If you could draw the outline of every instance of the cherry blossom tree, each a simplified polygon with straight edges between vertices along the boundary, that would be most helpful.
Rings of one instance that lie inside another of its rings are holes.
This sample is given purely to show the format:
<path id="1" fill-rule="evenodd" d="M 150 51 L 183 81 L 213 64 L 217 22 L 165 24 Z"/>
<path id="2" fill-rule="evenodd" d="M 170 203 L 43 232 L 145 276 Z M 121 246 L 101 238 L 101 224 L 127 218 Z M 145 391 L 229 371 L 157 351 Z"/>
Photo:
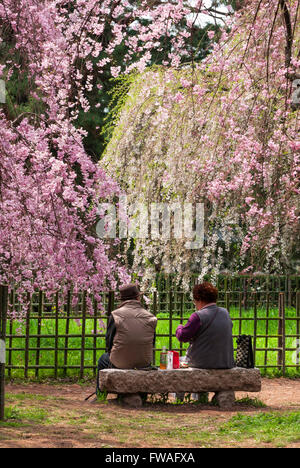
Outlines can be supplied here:
<path id="1" fill-rule="evenodd" d="M 189 276 L 192 267 L 202 277 L 207 273 L 218 274 L 221 269 L 228 268 L 232 271 L 269 272 L 291 271 L 299 233 L 299 107 L 293 104 L 293 82 L 299 73 L 299 1 L 261 1 L 246 2 L 235 15 L 230 17 L 220 39 L 216 41 L 213 52 L 201 64 L 191 63 L 190 67 L 153 69 L 137 76 L 118 118 L 118 122 L 102 164 L 108 172 L 120 174 L 118 180 L 127 192 L 129 203 L 136 200 L 149 206 L 153 202 L 203 202 L 205 207 L 205 248 L 195 251 L 184 248 L 185 241 L 168 240 L 136 239 L 134 253 L 134 269 L 140 269 L 145 279 L 151 279 L 156 270 Z"/>
<path id="2" fill-rule="evenodd" d="M 120 267 L 118 258 L 110 258 L 107 245 L 95 235 L 95 225 L 99 215 L 97 208 L 99 201 L 118 194 L 118 185 L 95 164 L 86 153 L 83 145 L 84 131 L 76 125 L 79 112 L 89 110 L 88 93 L 100 84 L 95 79 L 95 68 L 100 77 L 104 66 L 110 63 L 112 75 L 121 71 L 114 65 L 112 57 L 115 49 L 123 40 L 128 48 L 128 69 L 134 63 L 141 70 L 148 64 L 151 48 L 155 47 L 162 30 L 172 30 L 172 25 L 187 13 L 187 8 L 182 1 L 170 5 L 147 2 L 111 1 L 73 1 L 1 0 L 0 5 L 0 17 L 2 29 L 2 48 L 7 54 L 2 54 L 1 78 L 8 82 L 13 75 L 26 78 L 31 99 L 40 112 L 25 112 L 10 116 L 4 107 L 0 115 L 1 152 L 0 165 L 0 281 L 19 288 L 20 292 L 42 288 L 52 292 L 60 288 L 68 288 L 72 285 L 75 291 L 84 288 L 96 292 L 109 285 L 114 288 L 117 281 L 124 281 L 129 275 Z M 141 28 L 134 40 L 128 37 L 128 27 L 136 28 L 141 15 L 153 15 L 153 20 L 149 26 Z M 173 37 L 174 51 L 170 60 L 175 62 L 184 37 Z M 10 58 L 12 50 L 19 52 L 19 60 L 13 63 Z M 106 42 L 106 28 L 110 28 L 112 40 Z"/>
<path id="3" fill-rule="evenodd" d="M 177 104 L 200 101 L 206 84 L 195 83 L 199 66 L 194 62 L 191 41 L 194 25 L 200 14 L 213 15 L 230 19 L 231 32 L 225 29 L 221 41 L 216 43 L 212 61 L 203 64 L 204 69 L 210 68 L 212 94 L 206 93 L 205 115 L 192 117 L 197 124 L 193 131 L 200 138 L 211 138 L 200 130 L 205 127 L 207 133 L 214 119 L 222 119 L 216 111 L 216 99 L 219 95 L 220 86 L 229 86 L 233 77 L 238 89 L 232 87 L 222 102 L 232 120 L 226 119 L 227 134 L 219 142 L 230 134 L 231 142 L 237 125 L 233 98 L 241 87 L 253 89 L 258 86 L 260 98 L 269 99 L 268 91 L 276 88 L 284 92 L 285 109 L 278 109 L 274 122 L 285 122 L 280 129 L 286 128 L 290 117 L 288 103 L 291 80 L 285 74 L 294 72 L 298 65 L 296 28 L 299 5 L 297 1 L 278 1 L 275 8 L 267 1 L 239 2 L 237 15 L 232 16 L 232 10 L 218 10 L 216 2 L 182 0 L 166 2 L 162 1 L 78 0 L 0 0 L 0 22 L 2 31 L 1 78 L 8 83 L 12 77 L 26 78 L 32 108 L 14 114 L 4 106 L 0 115 L 1 143 L 0 176 L 0 280 L 23 291 L 41 287 L 51 292 L 74 285 L 75 291 L 83 288 L 96 292 L 107 286 L 115 287 L 117 282 L 128 278 L 117 257 L 110 255 L 111 247 L 96 235 L 95 226 L 99 218 L 98 205 L 101 200 L 120 195 L 120 189 L 115 181 L 115 174 L 106 172 L 94 163 L 84 149 L 83 140 L 86 134 L 78 124 L 79 113 L 90 110 L 89 93 L 101 85 L 97 78 L 108 65 L 113 76 L 137 71 L 142 74 L 158 49 L 162 47 L 162 37 L 167 37 L 172 45 L 162 66 L 172 66 L 171 73 L 190 57 L 192 76 L 181 84 L 176 96 Z M 244 140 L 237 157 L 243 160 L 243 154 L 256 142 L 260 113 L 264 110 L 249 100 L 254 109 L 246 122 L 257 122 L 248 128 L 253 137 Z M 114 62 L 114 52 L 122 43 L 127 49 L 122 66 Z M 294 151 L 295 135 L 286 136 L 282 129 L 284 140 L 291 145 L 284 151 Z M 218 176 L 219 188 L 227 177 L 222 164 Z M 295 223 L 295 213 L 291 207 L 288 212 L 289 219 Z M 186 29 L 175 28 L 184 18 L 187 25 Z M 12 50 L 18 52 L 18 60 L 11 61 Z M 167 101 L 162 103 L 162 112 L 169 112 Z M 197 160 L 194 165 L 199 174 L 203 169 Z M 215 148 L 220 152 L 215 161 L 223 157 L 220 145 Z M 215 132 L 209 145 L 217 145 Z M 244 248 L 254 239 L 244 238 Z M 279 139 L 277 134 L 270 139 L 276 145 Z M 206 165 L 214 156 L 211 152 L 206 159 Z M 259 74 L 263 64 L 265 72 L 262 79 Z M 248 200 L 255 195 L 249 189 Z M 237 193 L 233 186 L 228 192 Z M 256 204 L 252 202 L 253 217 Z M 276 239 L 281 235 L 277 229 Z"/>
<path id="4" fill-rule="evenodd" d="M 17 109 L 8 95 L 8 105 L 3 107 L 0 116 L 0 205 L 0 281 L 18 288 L 19 292 L 32 291 L 38 287 L 51 292 L 73 286 L 75 291 L 83 288 L 96 292 L 108 286 L 114 288 L 118 282 L 129 278 L 127 274 L 120 266 L 119 258 L 110 256 L 110 247 L 96 236 L 95 226 L 99 218 L 98 205 L 100 201 L 119 194 L 119 188 L 112 175 L 108 176 L 86 153 L 83 143 L 86 133 L 78 124 L 79 113 L 90 111 L 89 95 L 93 90 L 101 88 L 101 75 L 108 66 L 113 76 L 135 70 L 142 72 L 153 59 L 153 55 L 163 48 L 163 41 L 166 37 L 171 45 L 164 61 L 165 65 L 178 66 L 182 58 L 190 56 L 193 27 L 200 14 L 216 15 L 215 2 L 181 0 L 177 1 L 85 0 L 0 0 L 1 52 L 0 78 L 6 81 L 8 90 L 11 79 L 16 84 L 26 81 L 26 90 L 31 106 Z M 121 44 L 126 50 L 122 66 L 115 62 L 115 52 Z M 175 28 L 184 18 L 188 27 Z"/>

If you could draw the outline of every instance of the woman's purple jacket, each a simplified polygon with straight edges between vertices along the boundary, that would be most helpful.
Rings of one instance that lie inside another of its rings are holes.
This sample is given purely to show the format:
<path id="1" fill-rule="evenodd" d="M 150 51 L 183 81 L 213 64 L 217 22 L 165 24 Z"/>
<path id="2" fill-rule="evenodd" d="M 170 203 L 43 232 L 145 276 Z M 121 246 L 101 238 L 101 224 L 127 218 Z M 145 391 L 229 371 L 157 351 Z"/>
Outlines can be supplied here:
<path id="1" fill-rule="evenodd" d="M 199 317 L 195 311 L 190 317 L 186 325 L 185 326 L 181 325 L 179 325 L 176 331 L 176 335 L 177 339 L 181 342 L 189 342 L 198 332 L 201 326 L 201 322 Z"/>
<path id="2" fill-rule="evenodd" d="M 186 354 L 190 367 L 206 369 L 229 369 L 234 367 L 234 358 L 232 332 L 233 323 L 227 310 L 216 305 L 216 303 L 207 304 L 196 312 L 192 313 L 185 326 L 179 325 L 176 331 L 176 337 L 181 342 L 191 342 Z M 203 326 L 203 332 L 200 331 Z"/>

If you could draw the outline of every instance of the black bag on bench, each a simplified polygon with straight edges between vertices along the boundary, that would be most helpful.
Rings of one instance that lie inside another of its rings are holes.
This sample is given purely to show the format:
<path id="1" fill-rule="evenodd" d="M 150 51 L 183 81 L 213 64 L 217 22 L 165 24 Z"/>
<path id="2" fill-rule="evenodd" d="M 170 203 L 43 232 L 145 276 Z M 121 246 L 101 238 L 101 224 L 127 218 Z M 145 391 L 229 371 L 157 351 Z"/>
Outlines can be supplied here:
<path id="1" fill-rule="evenodd" d="M 253 368 L 255 367 L 253 351 L 252 344 L 252 339 L 251 335 L 240 335 L 237 339 L 237 350 L 236 359 L 235 363 L 236 367 L 247 368 Z"/>

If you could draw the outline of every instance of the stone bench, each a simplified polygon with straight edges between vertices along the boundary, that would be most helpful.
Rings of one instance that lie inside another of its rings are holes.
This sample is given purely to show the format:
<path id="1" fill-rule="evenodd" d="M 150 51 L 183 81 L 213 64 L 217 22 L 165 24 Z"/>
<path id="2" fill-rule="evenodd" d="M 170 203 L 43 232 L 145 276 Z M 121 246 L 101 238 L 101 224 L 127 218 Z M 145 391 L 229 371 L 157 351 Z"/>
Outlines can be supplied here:
<path id="1" fill-rule="evenodd" d="M 99 389 L 108 393 L 117 394 L 121 396 L 125 404 L 136 407 L 142 406 L 142 399 L 140 394 L 181 393 L 196 393 L 211 392 L 215 393 L 215 400 L 220 407 L 229 407 L 233 406 L 235 399 L 235 391 L 259 392 L 261 389 L 261 377 L 259 369 L 251 369 L 237 368 L 222 370 L 211 370 L 191 368 L 173 370 L 155 370 L 151 371 L 133 370 L 109 369 L 99 371 Z"/>

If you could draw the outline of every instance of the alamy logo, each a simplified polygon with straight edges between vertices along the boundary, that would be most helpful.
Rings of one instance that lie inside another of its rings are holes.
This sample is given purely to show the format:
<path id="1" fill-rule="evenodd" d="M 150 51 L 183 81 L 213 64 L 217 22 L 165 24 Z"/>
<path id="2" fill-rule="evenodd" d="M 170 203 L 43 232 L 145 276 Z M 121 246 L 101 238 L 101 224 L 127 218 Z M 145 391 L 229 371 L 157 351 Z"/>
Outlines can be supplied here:
<path id="1" fill-rule="evenodd" d="M 5 82 L 4 80 L 0 80 L 0 102 L 1 104 L 5 104 L 6 102 L 6 87 Z"/>
<path id="2" fill-rule="evenodd" d="M 135 203 L 128 205 L 126 196 L 122 196 L 117 206 L 111 203 L 101 203 L 98 208 L 98 213 L 101 218 L 98 223 L 96 229 L 99 238 L 122 239 L 130 238 L 160 240 L 165 241 L 171 239 L 185 239 L 185 248 L 190 249 L 198 249 L 204 246 L 204 205 L 200 203 L 194 205 L 191 203 L 152 203 L 148 206 L 141 203 Z"/>
<path id="3" fill-rule="evenodd" d="M 295 351 L 292 356 L 292 362 L 297 365 L 299 365 L 300 363 L 300 338 L 298 338 L 294 341 L 293 346 L 294 349 L 295 347 Z"/>
<path id="4" fill-rule="evenodd" d="M 293 81 L 293 85 L 292 102 L 295 106 L 296 105 L 300 104 L 300 79 L 296 79 Z"/>
<path id="5" fill-rule="evenodd" d="M 0 364 L 5 364 L 5 353 L 6 355 L 5 351 L 6 349 L 5 342 L 4 340 L 0 340 Z"/>

